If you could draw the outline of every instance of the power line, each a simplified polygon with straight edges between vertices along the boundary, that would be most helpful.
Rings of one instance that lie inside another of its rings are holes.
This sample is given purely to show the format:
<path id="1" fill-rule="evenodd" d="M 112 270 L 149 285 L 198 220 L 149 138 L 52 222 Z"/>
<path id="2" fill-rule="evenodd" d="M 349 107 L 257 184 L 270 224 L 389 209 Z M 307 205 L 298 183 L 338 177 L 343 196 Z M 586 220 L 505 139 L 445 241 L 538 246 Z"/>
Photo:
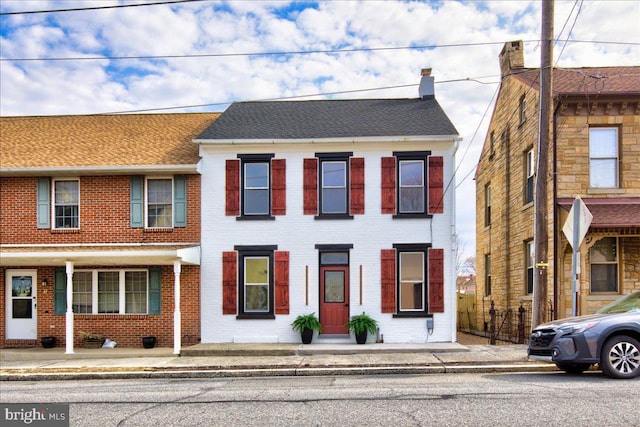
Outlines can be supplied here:
<path id="1" fill-rule="evenodd" d="M 20 62 L 31 61 L 64 61 L 97 60 L 162 59 L 198 58 L 217 57 L 259 56 L 301 55 L 312 54 L 329 54 L 344 53 L 376 51 L 397 50 L 413 50 L 443 48 L 484 46 L 493 45 L 501 45 L 505 43 L 504 41 L 499 41 L 495 42 L 466 43 L 435 45 L 411 46 L 389 47 L 356 48 L 340 49 L 333 49 L 298 51 L 264 52 L 225 53 L 199 54 L 167 55 L 116 56 L 109 56 L 61 57 L 37 58 L 0 58 L 0 61 Z M 528 40 L 525 42 L 534 42 L 537 40 Z"/>
<path id="2" fill-rule="evenodd" d="M 278 101 L 307 98 L 311 98 L 329 96 L 344 94 L 376 91 L 412 87 L 417 87 L 417 83 L 411 84 L 397 85 L 372 88 L 356 89 L 350 90 L 310 94 L 296 95 L 285 97 L 268 98 L 251 100 L 237 101 L 230 101 L 211 103 L 152 108 L 116 111 L 100 113 L 93 113 L 97 115 L 106 114 L 123 114 L 149 112 L 157 111 L 178 110 L 209 107 L 222 106 L 235 102 L 255 102 Z M 496 84 L 500 82 L 482 82 L 476 79 L 490 77 L 492 76 L 484 76 L 486 77 L 468 78 L 454 79 L 443 81 L 435 82 L 436 84 L 447 83 L 470 81 L 482 84 Z"/>
<path id="3" fill-rule="evenodd" d="M 335 54 L 359 52 L 391 51 L 394 50 L 420 50 L 442 48 L 467 47 L 495 45 L 503 45 L 505 41 L 499 41 L 495 42 L 467 43 L 413 46 L 387 47 L 336 49 L 297 51 L 265 52 L 223 53 L 199 54 L 163 55 L 116 56 L 97 56 L 63 57 L 33 58 L 26 57 L 22 58 L 0 58 L 1 62 L 21 62 L 44 61 L 76 61 L 99 60 L 138 60 L 200 58 L 232 57 L 270 56 L 293 55 L 326 54 Z M 608 44 L 636 46 L 640 46 L 640 43 L 630 42 L 598 41 L 564 40 L 564 43 L 581 43 Z M 536 40 L 526 40 L 522 42 L 539 42 Z"/>
<path id="4" fill-rule="evenodd" d="M 45 13 L 52 13 L 69 12 L 82 11 L 106 9 L 124 8 L 146 6 L 150 6 L 172 4 L 196 2 L 209 1 L 212 0 L 175 0 L 173 1 L 161 1 L 150 3 L 125 4 L 123 5 L 99 6 L 94 7 L 72 8 L 64 9 L 42 10 L 12 12 L 1 12 L 0 16 L 13 15 L 40 14 Z"/>

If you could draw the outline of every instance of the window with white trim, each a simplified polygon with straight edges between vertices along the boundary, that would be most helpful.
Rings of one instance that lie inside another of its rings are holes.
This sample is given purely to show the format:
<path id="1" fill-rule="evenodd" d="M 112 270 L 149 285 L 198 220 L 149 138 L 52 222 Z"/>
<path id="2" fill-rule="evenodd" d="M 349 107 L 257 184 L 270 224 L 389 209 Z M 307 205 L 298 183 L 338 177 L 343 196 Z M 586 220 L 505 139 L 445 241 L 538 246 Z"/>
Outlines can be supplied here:
<path id="1" fill-rule="evenodd" d="M 169 228 L 173 227 L 173 178 L 146 178 L 146 227 L 153 228 Z"/>
<path id="2" fill-rule="evenodd" d="M 606 237 L 597 241 L 590 249 L 590 264 L 591 270 L 590 285 L 592 293 L 614 293 L 618 292 L 618 239 L 615 237 Z"/>
<path id="3" fill-rule="evenodd" d="M 618 169 L 618 129 L 614 127 L 589 128 L 590 183 L 590 188 L 617 188 L 619 184 Z"/>
<path id="4" fill-rule="evenodd" d="M 398 251 L 399 265 L 399 312 L 403 312 L 407 311 L 414 312 L 425 312 L 425 252 Z"/>
<path id="5" fill-rule="evenodd" d="M 526 294 L 533 294 L 534 269 L 535 263 L 535 248 L 533 239 L 525 242 L 525 254 L 526 276 Z"/>
<path id="6" fill-rule="evenodd" d="M 492 291 L 491 284 L 491 255 L 489 254 L 485 254 L 485 296 L 491 296 Z"/>
<path id="7" fill-rule="evenodd" d="M 519 124 L 522 125 L 526 120 L 526 102 L 525 95 L 522 95 L 519 101 Z"/>
<path id="8" fill-rule="evenodd" d="M 271 318 L 274 314 L 274 247 L 257 247 L 244 248 L 238 252 L 239 256 L 239 276 L 240 281 L 239 292 L 239 316 L 243 318 Z"/>
<path id="9" fill-rule="evenodd" d="M 348 198 L 347 183 L 347 160 L 326 160 L 322 159 L 320 163 L 321 167 L 321 172 L 320 176 L 321 182 L 321 196 L 320 201 L 321 211 L 321 215 L 348 214 L 348 209 L 347 202 Z"/>
<path id="10" fill-rule="evenodd" d="M 485 226 L 490 226 L 491 224 L 491 185 L 490 183 L 485 185 Z"/>
<path id="11" fill-rule="evenodd" d="M 80 200 L 79 183 L 79 179 L 54 179 L 53 184 L 53 215 L 54 219 L 53 223 L 55 229 L 75 229 L 79 228 L 79 206 Z"/>
<path id="12" fill-rule="evenodd" d="M 399 160 L 399 213 L 425 213 L 425 208 L 426 193 L 425 186 L 425 160 L 419 159 L 413 159 L 411 160 Z"/>
<path id="13" fill-rule="evenodd" d="M 148 270 L 89 270 L 75 271 L 73 275 L 73 285 L 72 308 L 75 314 L 146 314 L 148 310 Z"/>
<path id="14" fill-rule="evenodd" d="M 527 204 L 533 202 L 534 194 L 534 179 L 535 171 L 534 156 L 534 152 L 532 148 L 525 153 L 525 176 L 524 203 Z"/>

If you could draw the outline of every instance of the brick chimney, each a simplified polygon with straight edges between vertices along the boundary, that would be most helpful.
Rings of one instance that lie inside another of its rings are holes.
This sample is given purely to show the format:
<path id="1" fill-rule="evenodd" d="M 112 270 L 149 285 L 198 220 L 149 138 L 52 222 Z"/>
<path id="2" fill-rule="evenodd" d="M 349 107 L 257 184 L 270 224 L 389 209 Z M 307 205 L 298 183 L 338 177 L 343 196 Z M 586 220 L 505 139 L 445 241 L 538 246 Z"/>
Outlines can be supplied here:
<path id="1" fill-rule="evenodd" d="M 431 76 L 432 68 L 425 68 L 421 70 L 421 79 L 419 87 L 419 95 L 421 99 L 430 99 L 434 98 L 434 77 Z"/>
<path id="2" fill-rule="evenodd" d="M 522 69 L 524 68 L 524 59 L 523 40 L 506 42 L 499 56 L 502 78 L 511 73 L 512 71 Z"/>

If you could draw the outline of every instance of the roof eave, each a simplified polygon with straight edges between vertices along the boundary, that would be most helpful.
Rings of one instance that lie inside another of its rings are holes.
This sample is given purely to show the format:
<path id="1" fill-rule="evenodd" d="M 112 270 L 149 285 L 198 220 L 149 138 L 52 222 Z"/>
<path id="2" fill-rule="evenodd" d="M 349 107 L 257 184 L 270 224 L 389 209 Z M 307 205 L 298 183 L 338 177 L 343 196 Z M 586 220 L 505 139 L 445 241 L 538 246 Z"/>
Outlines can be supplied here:
<path id="1" fill-rule="evenodd" d="M 449 135 L 405 135 L 362 137 L 339 137 L 317 138 L 291 138 L 269 139 L 196 139 L 192 142 L 199 144 L 212 145 L 222 145 L 273 144 L 312 144 L 345 143 L 362 143 L 381 142 L 379 143 L 426 141 L 434 142 L 449 141 L 456 141 L 461 140 L 460 134 L 453 134 Z"/>
<path id="2" fill-rule="evenodd" d="M 76 167 L 72 166 L 58 167 L 35 167 L 13 168 L 0 168 L 0 176 L 25 176 L 48 175 L 54 176 L 69 175 L 77 176 L 96 175 L 112 175 L 135 174 L 195 174 L 199 173 L 198 164 L 177 164 L 173 165 L 149 165 L 127 166 L 92 166 Z"/>

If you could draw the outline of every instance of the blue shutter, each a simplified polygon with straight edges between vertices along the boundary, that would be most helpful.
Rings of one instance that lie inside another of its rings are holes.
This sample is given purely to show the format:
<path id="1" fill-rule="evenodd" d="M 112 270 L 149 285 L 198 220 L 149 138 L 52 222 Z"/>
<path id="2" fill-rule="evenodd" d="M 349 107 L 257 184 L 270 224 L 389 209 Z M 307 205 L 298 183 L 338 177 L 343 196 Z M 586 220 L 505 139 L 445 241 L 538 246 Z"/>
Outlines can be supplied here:
<path id="1" fill-rule="evenodd" d="M 161 268 L 149 268 L 149 292 L 148 314 L 161 314 Z"/>
<path id="2" fill-rule="evenodd" d="M 50 212 L 50 178 L 38 178 L 37 183 L 37 228 L 42 229 L 50 228 L 50 221 L 51 217 Z"/>
<path id="3" fill-rule="evenodd" d="M 144 188 L 143 177 L 135 176 L 131 177 L 130 192 L 130 224 L 132 228 L 136 228 L 143 227 L 144 223 L 143 219 L 144 205 Z"/>
<path id="4" fill-rule="evenodd" d="M 187 206 L 186 183 L 186 176 L 174 176 L 174 227 L 186 227 L 187 223 Z"/>
<path id="5" fill-rule="evenodd" d="M 57 315 L 62 315 L 66 313 L 66 273 L 65 269 L 55 269 L 54 278 L 54 313 Z"/>

